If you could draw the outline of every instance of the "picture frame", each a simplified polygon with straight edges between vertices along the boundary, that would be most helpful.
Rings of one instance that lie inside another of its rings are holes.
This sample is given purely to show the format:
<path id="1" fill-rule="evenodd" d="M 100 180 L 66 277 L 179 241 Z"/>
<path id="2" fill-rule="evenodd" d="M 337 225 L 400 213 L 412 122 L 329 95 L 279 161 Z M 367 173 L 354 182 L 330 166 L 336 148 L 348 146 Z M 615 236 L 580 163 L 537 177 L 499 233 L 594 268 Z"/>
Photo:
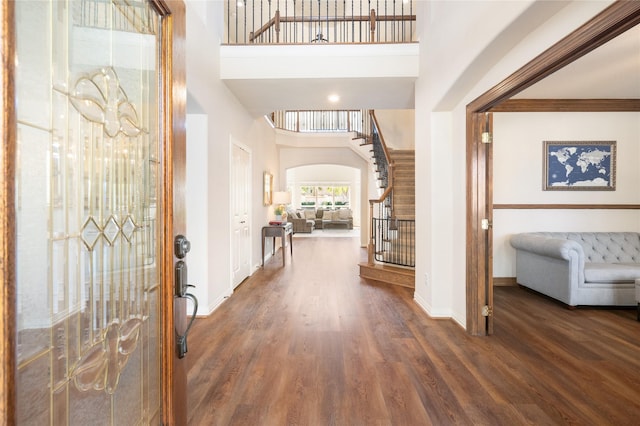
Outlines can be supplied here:
<path id="1" fill-rule="evenodd" d="M 268 172 L 264 172 L 263 182 L 264 186 L 264 190 L 263 203 L 265 206 L 269 206 L 272 204 L 273 188 L 273 175 Z"/>
<path id="2" fill-rule="evenodd" d="M 616 141 L 543 141 L 543 190 L 550 191 L 572 190 L 577 191 L 615 191 L 616 159 Z"/>

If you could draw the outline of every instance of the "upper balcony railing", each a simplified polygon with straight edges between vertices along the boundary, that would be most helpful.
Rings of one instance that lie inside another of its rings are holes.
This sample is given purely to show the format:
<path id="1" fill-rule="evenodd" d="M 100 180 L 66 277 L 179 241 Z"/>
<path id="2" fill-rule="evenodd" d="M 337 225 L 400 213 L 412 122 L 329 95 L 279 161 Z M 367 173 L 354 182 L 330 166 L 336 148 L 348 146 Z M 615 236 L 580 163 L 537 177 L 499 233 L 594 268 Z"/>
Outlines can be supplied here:
<path id="1" fill-rule="evenodd" d="M 415 0 L 225 0 L 225 9 L 226 25 L 225 44 L 296 44 L 319 43 L 407 43 L 416 41 L 416 29 Z"/>
<path id="2" fill-rule="evenodd" d="M 293 110 L 283 110 L 273 112 L 270 118 L 275 128 L 296 132 L 307 133 L 330 133 L 353 132 L 360 134 L 366 132 L 366 124 L 363 118 L 368 117 L 367 110 L 315 110 L 309 111 Z"/>

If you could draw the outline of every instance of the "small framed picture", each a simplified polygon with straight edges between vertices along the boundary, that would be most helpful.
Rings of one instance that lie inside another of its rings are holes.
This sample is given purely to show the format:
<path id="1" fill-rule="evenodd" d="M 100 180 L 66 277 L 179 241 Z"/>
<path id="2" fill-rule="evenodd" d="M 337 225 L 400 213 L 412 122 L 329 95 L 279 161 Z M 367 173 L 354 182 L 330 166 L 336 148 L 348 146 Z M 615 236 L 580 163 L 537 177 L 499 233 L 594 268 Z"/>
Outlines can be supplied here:
<path id="1" fill-rule="evenodd" d="M 616 141 L 543 141 L 543 162 L 544 166 L 543 177 L 543 190 L 571 190 L 610 191 L 615 190 Z"/>
<path id="2" fill-rule="evenodd" d="M 273 175 L 268 172 L 264 172 L 264 177 L 263 181 L 264 187 L 264 192 L 263 203 L 265 206 L 269 206 L 272 204 L 273 184 Z"/>

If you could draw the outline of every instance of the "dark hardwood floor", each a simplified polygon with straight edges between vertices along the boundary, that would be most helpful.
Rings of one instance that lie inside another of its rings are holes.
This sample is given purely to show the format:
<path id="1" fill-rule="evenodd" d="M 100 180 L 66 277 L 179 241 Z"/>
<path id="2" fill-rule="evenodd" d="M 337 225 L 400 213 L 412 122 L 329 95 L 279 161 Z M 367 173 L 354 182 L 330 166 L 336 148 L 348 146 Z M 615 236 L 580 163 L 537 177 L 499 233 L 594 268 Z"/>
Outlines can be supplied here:
<path id="1" fill-rule="evenodd" d="M 356 238 L 298 238 L 294 240 L 294 259 L 281 268 L 281 251 L 235 291 L 234 295 L 206 319 L 198 319 L 189 338 L 189 425 L 517 425 L 625 425 L 640 424 L 640 326 L 634 310 L 581 309 L 571 310 L 549 299 L 517 287 L 498 287 L 495 292 L 495 336 L 471 337 L 454 321 L 430 319 L 413 300 L 413 290 L 359 279 L 357 263 L 367 259 Z"/>

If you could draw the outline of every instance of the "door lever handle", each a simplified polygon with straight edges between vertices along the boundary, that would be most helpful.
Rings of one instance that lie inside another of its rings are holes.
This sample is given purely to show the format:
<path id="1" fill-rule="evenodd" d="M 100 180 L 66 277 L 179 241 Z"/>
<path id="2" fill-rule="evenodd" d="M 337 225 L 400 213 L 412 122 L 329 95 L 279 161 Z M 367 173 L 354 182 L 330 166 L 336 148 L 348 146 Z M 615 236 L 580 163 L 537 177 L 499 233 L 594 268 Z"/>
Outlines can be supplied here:
<path id="1" fill-rule="evenodd" d="M 178 296 L 189 299 L 193 302 L 194 306 L 191 318 L 183 334 L 176 333 L 176 343 L 178 351 L 178 358 L 184 358 L 184 357 L 188 350 L 187 345 L 187 337 L 190 330 L 195 320 L 197 314 L 198 306 L 198 300 L 192 293 L 186 293 L 182 296 Z M 188 285 L 188 287 L 195 287 L 194 285 Z"/>

